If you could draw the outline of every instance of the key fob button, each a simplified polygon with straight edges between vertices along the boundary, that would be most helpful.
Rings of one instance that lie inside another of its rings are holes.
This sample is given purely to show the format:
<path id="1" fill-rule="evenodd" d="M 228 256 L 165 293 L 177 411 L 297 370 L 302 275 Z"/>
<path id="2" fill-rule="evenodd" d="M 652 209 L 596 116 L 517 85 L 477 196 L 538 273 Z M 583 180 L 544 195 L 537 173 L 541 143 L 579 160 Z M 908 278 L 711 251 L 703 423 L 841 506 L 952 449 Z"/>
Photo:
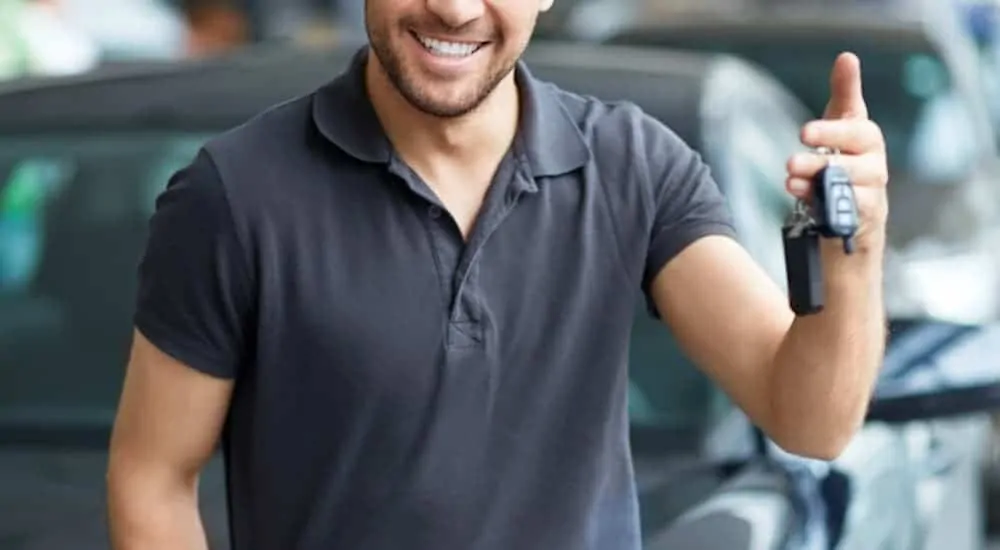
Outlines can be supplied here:
<path id="1" fill-rule="evenodd" d="M 840 212 L 837 217 L 837 225 L 846 230 L 852 227 L 855 223 L 855 219 L 853 213 L 847 212 Z"/>
<path id="2" fill-rule="evenodd" d="M 838 213 L 851 213 L 854 211 L 852 202 L 849 198 L 845 197 L 839 197 L 836 203 Z"/>

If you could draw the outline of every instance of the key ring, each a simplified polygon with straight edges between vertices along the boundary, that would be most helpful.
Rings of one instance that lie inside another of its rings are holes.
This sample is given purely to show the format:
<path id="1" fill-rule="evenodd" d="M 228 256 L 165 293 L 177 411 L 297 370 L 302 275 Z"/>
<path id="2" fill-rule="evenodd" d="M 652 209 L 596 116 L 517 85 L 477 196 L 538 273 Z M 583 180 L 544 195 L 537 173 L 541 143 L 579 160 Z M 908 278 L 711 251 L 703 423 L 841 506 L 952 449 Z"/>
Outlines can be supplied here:
<path id="1" fill-rule="evenodd" d="M 816 147 L 816 153 L 824 156 L 828 157 L 828 163 L 833 164 L 839 159 L 840 153 L 839 149 L 824 146 Z"/>
<path id="2" fill-rule="evenodd" d="M 793 209 L 793 215 L 799 218 L 808 218 L 810 213 L 808 205 L 805 201 L 801 199 L 796 199 Z"/>

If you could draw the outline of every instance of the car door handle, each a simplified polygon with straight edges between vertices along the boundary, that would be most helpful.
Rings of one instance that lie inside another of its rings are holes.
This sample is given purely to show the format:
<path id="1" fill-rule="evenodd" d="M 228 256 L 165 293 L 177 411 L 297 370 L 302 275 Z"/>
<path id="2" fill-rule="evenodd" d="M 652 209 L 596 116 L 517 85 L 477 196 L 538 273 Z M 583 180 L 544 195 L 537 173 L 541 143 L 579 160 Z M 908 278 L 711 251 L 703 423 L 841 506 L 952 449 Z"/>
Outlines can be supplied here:
<path id="1" fill-rule="evenodd" d="M 941 439 L 939 435 L 935 434 L 932 437 L 928 454 L 924 464 L 925 472 L 933 476 L 938 477 L 946 476 L 954 471 L 960 461 L 960 453 L 956 450 L 948 446 L 946 442 Z"/>

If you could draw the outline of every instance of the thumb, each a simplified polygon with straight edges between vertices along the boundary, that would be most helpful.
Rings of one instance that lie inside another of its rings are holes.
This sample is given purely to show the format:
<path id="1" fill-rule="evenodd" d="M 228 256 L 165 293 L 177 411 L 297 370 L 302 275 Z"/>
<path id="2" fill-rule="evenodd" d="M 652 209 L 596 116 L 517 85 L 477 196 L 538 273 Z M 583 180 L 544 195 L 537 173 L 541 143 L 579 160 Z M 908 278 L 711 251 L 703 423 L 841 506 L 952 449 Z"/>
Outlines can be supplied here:
<path id="1" fill-rule="evenodd" d="M 823 117 L 829 119 L 860 118 L 868 118 L 868 110 L 863 96 L 861 66 L 860 60 L 855 54 L 846 52 L 839 55 L 835 61 L 830 75 L 830 98 Z"/>

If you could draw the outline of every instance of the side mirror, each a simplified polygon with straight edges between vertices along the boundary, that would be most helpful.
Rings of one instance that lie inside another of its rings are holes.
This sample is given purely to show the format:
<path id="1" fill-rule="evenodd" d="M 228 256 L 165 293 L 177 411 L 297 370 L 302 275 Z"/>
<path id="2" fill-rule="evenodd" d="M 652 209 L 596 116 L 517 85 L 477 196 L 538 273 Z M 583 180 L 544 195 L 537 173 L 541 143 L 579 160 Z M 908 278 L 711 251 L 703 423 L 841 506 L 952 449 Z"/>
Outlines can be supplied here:
<path id="1" fill-rule="evenodd" d="M 890 322 L 890 336 L 882 372 L 866 420 L 897 424 L 909 422 L 1000 411 L 1000 325 L 971 326 L 937 321 L 901 321 Z"/>

